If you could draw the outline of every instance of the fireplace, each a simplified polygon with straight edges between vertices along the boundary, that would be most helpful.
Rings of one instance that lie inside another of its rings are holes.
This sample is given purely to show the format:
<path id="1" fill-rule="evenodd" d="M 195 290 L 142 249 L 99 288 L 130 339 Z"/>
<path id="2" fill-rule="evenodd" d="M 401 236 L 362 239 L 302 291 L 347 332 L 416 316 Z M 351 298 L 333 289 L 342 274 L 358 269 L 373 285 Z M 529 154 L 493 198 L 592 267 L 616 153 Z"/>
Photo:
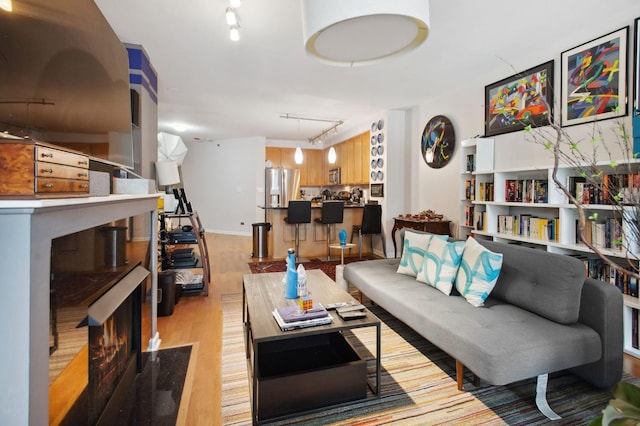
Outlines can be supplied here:
<path id="1" fill-rule="evenodd" d="M 51 286 L 51 322 L 50 351 L 50 408 L 49 423 L 66 425 L 85 424 L 94 425 L 118 423 L 127 395 L 135 385 L 135 379 L 141 368 L 141 340 L 142 284 L 150 274 L 141 264 L 115 266 L 105 265 L 101 251 L 87 255 L 83 248 L 82 240 L 100 238 L 101 232 L 98 228 L 54 240 L 52 245 Z M 60 402 L 52 401 L 58 393 L 56 388 L 74 388 L 74 392 L 68 392 L 65 400 Z M 71 262 L 73 252 L 84 256 L 84 262 Z M 68 265 L 74 265 L 71 271 Z"/>

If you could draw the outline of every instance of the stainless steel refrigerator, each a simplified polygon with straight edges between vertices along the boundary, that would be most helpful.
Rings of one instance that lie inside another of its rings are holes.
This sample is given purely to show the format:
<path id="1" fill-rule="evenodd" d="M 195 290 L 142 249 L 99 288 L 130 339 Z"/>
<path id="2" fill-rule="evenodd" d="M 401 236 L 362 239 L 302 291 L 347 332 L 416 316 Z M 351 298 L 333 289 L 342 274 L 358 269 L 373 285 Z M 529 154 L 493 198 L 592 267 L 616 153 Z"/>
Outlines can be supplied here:
<path id="1" fill-rule="evenodd" d="M 265 168 L 265 207 L 287 207 L 289 200 L 300 199 L 300 172 L 296 169 L 274 168 Z"/>

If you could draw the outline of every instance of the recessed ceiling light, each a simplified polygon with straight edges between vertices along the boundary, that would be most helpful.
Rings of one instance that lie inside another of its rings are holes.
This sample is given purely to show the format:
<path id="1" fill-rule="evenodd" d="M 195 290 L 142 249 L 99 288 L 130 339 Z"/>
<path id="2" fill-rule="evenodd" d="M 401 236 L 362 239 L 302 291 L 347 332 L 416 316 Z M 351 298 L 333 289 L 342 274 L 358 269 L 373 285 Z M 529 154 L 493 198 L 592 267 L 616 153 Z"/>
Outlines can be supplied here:
<path id="1" fill-rule="evenodd" d="M 188 128 L 185 125 L 179 124 L 175 124 L 172 126 L 175 131 L 179 132 L 183 132 Z"/>

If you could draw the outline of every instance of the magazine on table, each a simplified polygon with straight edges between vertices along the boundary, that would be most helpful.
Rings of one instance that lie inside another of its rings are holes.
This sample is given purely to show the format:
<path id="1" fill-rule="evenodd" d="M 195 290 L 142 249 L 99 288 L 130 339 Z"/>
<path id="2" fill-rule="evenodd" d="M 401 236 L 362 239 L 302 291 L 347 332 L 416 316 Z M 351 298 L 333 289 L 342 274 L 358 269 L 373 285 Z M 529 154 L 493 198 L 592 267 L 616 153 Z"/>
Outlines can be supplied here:
<path id="1" fill-rule="evenodd" d="M 285 322 L 277 308 L 272 313 L 281 330 L 285 331 L 303 328 L 316 326 L 330 324 L 333 320 L 332 316 L 327 313 L 327 315 L 322 317 L 290 322 Z"/>
<path id="2" fill-rule="evenodd" d="M 326 317 L 328 315 L 328 311 L 320 304 L 316 302 L 311 309 L 302 310 L 297 306 L 286 306 L 277 308 L 278 312 L 280 316 L 286 323 L 303 321 Z"/>

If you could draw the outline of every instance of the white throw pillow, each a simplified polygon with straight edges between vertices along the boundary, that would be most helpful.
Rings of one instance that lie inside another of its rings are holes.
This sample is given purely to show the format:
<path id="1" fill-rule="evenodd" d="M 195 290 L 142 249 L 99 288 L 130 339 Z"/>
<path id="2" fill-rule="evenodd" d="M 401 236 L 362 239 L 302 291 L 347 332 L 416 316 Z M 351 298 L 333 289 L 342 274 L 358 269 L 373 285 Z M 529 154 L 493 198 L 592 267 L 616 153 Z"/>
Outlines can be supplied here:
<path id="1" fill-rule="evenodd" d="M 419 281 L 424 282 L 436 288 L 446 295 L 450 295 L 462 258 L 465 244 L 463 241 L 451 242 L 450 243 L 436 238 L 432 238 L 424 257 L 424 261 L 422 267 L 415 278 Z"/>
<path id="2" fill-rule="evenodd" d="M 421 268 L 427 248 L 432 237 L 440 238 L 445 240 L 449 237 L 445 235 L 438 235 L 427 233 L 419 233 L 406 230 L 405 229 L 403 247 L 403 253 L 397 271 L 399 273 L 416 277 Z"/>
<path id="3" fill-rule="evenodd" d="M 466 240 L 461 263 L 456 277 L 455 284 L 457 291 L 472 305 L 478 307 L 483 306 L 486 299 L 492 291 L 499 276 L 502 264 L 503 256 L 501 253 L 494 253 L 479 244 L 474 238 L 470 237 Z"/>

